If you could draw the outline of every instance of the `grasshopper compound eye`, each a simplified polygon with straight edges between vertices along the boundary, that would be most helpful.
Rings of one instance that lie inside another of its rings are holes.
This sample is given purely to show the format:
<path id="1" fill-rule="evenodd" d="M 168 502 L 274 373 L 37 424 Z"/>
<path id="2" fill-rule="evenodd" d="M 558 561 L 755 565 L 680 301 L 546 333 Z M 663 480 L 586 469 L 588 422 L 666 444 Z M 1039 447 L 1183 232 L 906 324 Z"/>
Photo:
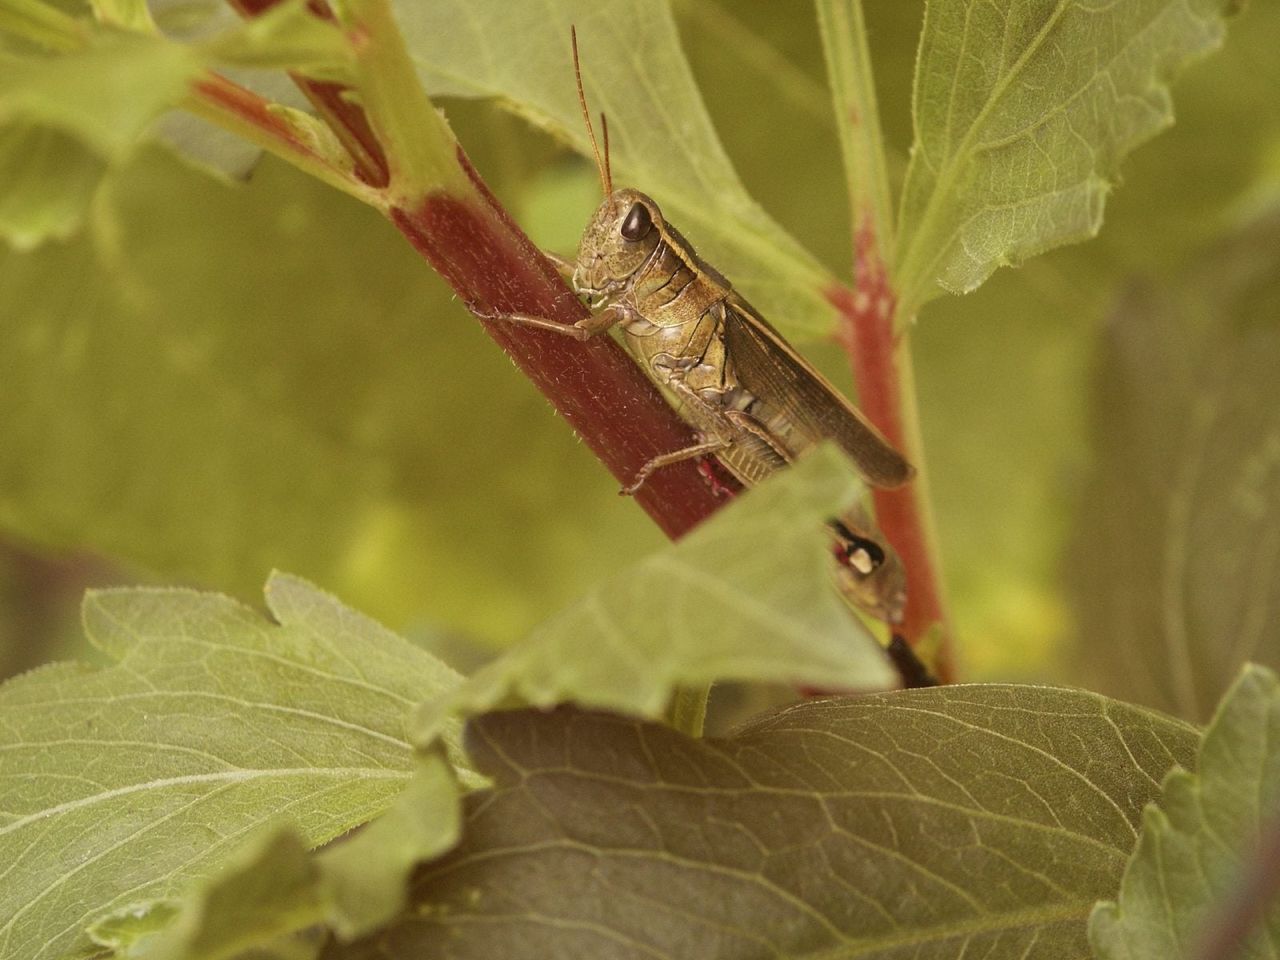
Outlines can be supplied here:
<path id="1" fill-rule="evenodd" d="M 632 242 L 640 241 L 647 235 L 652 227 L 652 221 L 650 213 L 646 206 L 640 203 L 635 203 L 628 212 L 620 228 L 620 232 L 623 238 Z"/>

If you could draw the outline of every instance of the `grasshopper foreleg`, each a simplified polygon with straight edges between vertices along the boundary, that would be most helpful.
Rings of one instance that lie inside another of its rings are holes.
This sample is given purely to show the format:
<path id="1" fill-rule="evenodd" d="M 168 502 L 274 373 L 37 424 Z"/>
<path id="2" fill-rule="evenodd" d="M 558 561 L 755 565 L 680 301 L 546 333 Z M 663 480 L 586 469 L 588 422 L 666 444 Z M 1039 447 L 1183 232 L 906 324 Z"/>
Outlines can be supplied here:
<path id="1" fill-rule="evenodd" d="M 507 322 L 570 336 L 582 342 L 606 331 L 626 317 L 625 310 L 614 304 L 573 324 L 567 324 L 558 320 L 526 314 L 491 312 L 472 307 L 472 312 L 483 319 L 487 320 Z"/>

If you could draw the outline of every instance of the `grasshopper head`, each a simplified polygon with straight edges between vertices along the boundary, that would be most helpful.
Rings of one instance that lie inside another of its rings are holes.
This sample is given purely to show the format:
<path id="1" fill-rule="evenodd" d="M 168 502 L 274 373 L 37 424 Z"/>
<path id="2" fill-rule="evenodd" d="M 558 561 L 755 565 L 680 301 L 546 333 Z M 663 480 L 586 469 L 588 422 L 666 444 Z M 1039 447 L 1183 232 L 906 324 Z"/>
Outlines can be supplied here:
<path id="1" fill-rule="evenodd" d="M 661 241 L 663 218 L 654 200 L 637 190 L 622 188 L 609 194 L 594 214 L 583 235 L 574 276 L 574 286 L 580 293 L 595 296 L 619 292 L 646 261 Z"/>

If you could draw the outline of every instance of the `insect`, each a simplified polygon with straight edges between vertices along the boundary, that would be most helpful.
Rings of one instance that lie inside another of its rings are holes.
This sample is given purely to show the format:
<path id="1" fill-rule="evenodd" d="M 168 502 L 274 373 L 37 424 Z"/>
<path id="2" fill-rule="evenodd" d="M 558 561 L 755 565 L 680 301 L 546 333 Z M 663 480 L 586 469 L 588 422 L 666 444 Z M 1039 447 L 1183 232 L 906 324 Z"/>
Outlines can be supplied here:
<path id="1" fill-rule="evenodd" d="M 634 493 L 655 470 L 689 459 L 713 455 L 746 487 L 758 483 L 824 440 L 837 442 L 869 485 L 894 488 L 910 480 L 914 469 L 892 444 L 778 333 L 717 271 L 704 262 L 648 195 L 632 188 L 614 188 L 609 161 L 607 120 L 601 115 L 603 152 L 596 138 L 582 84 L 575 31 L 572 40 L 578 94 L 605 196 L 584 232 L 575 261 L 549 255 L 576 292 L 591 304 L 592 314 L 572 325 L 523 313 L 488 316 L 586 340 L 618 325 L 627 348 L 656 383 L 670 392 L 681 415 L 698 431 L 696 444 L 649 459 L 622 493 Z M 843 587 L 868 612 L 894 622 L 901 617 L 904 578 L 897 558 L 880 541 L 863 513 L 856 511 L 831 523 Z"/>

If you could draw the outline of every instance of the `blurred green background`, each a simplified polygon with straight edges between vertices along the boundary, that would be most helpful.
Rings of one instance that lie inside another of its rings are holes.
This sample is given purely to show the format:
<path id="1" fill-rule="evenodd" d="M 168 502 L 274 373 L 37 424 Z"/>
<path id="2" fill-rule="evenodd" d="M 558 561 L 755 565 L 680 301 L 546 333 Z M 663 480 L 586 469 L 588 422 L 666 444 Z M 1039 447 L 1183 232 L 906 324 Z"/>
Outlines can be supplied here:
<path id="1" fill-rule="evenodd" d="M 0 258 L 0 675 L 78 652 L 77 602 L 85 585 L 177 582 L 229 592 L 255 604 L 272 567 L 303 575 L 399 630 L 442 644 L 459 666 L 513 640 L 595 580 L 659 545 L 661 538 L 395 231 L 373 212 L 268 157 L 244 184 L 213 178 L 156 145 L 99 188 L 86 229 L 67 241 Z M 1225 49 L 1189 70 L 1173 87 L 1177 124 L 1126 161 L 1098 239 L 998 273 L 975 294 L 930 303 L 913 333 L 925 442 L 950 598 L 966 679 L 1080 680 L 1125 696 L 1123 673 L 1099 671 L 1098 650 L 1133 643 L 1138 670 L 1157 669 L 1169 621 L 1098 617 L 1118 596 L 1155 588 L 1136 560 L 1092 577 L 1096 543 L 1168 547 L 1164 517 L 1131 531 L 1095 508 L 1127 461 L 1111 433 L 1129 393 L 1116 392 L 1110 338 L 1135 287 L 1165 291 L 1146 335 L 1159 341 L 1170 324 L 1221 322 L 1212 280 L 1245 255 L 1229 238 L 1266 214 L 1280 188 L 1279 4 L 1257 2 L 1234 22 Z M 838 276 L 849 276 L 849 223 L 817 27 L 807 6 L 756 0 L 681 0 L 674 5 L 683 43 L 717 129 L 751 195 Z M 599 193 L 591 166 L 490 103 L 447 100 L 440 103 L 479 170 L 538 243 L 570 253 Z M 869 0 L 865 3 L 893 174 L 900 182 L 911 138 L 910 92 L 923 3 Z M 1247 243 L 1256 291 L 1231 319 L 1275 329 L 1276 254 Z M 1196 263 L 1229 264 L 1198 280 L 1199 320 L 1164 317 Z M 853 389 L 841 354 L 824 343 L 803 347 L 842 386 Z M 1245 463 L 1267 444 L 1271 425 L 1260 423 L 1228 457 Z M 1142 699 L 1193 714 L 1201 709 L 1155 684 Z M 1176 434 L 1186 424 L 1176 403 L 1143 429 Z M 1273 475 L 1263 471 L 1263 524 L 1276 524 Z M 1255 576 L 1280 573 L 1276 553 L 1252 559 Z M 1275 658 L 1276 632 L 1263 630 L 1255 655 Z M 1177 464 L 1153 459 L 1154 495 Z M 1181 401 L 1189 410 L 1204 385 L 1189 377 Z M 1206 625 L 1194 643 L 1215 643 L 1220 625 Z M 1206 493 L 1210 506 L 1239 493 Z"/>

